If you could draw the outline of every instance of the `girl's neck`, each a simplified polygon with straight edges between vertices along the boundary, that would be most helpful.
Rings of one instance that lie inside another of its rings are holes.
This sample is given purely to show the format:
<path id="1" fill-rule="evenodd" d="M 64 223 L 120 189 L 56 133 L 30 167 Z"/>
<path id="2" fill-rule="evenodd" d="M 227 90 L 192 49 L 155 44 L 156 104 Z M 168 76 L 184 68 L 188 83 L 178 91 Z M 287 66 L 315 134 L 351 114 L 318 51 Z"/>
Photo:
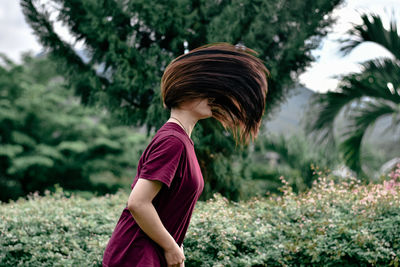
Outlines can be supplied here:
<path id="1" fill-rule="evenodd" d="M 169 122 L 174 122 L 180 125 L 185 131 L 189 137 L 190 138 L 192 132 L 196 123 L 197 123 L 198 119 L 194 118 L 188 111 L 180 109 L 173 109 L 172 108 L 170 117 L 168 121 Z"/>

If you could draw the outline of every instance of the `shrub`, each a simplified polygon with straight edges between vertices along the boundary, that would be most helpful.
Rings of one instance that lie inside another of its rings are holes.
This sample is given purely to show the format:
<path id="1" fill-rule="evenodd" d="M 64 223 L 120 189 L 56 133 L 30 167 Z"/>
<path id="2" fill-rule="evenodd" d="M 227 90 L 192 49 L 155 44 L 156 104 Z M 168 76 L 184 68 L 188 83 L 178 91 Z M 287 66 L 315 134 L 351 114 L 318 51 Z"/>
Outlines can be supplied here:
<path id="1" fill-rule="evenodd" d="M 120 188 L 134 175 L 138 160 L 149 138 L 142 134 L 136 133 L 135 128 L 120 125 L 113 119 L 112 115 L 101 109 L 94 107 L 83 107 L 72 90 L 66 90 L 66 85 L 61 76 L 56 73 L 57 64 L 46 57 L 33 58 L 32 56 L 26 56 L 22 65 L 17 65 L 6 59 L 0 53 L 0 57 L 6 64 L 0 64 L 0 201 L 14 200 L 31 192 L 38 191 L 40 195 L 47 189 L 52 191 L 54 183 L 59 183 L 64 189 L 90 191 L 100 194 L 116 192 Z"/>
<path id="2" fill-rule="evenodd" d="M 36 193 L 28 195 L 28 199 L 21 198 L 8 204 L 2 204 L 0 210 L 0 229 L 1 233 L 0 242 L 0 266 L 99 266 L 102 258 L 102 252 L 118 219 L 120 210 L 117 208 L 122 207 L 126 196 L 119 192 L 113 195 L 107 195 L 93 198 L 89 200 L 74 194 L 69 195 L 60 187 L 56 185 L 56 193 L 51 193 L 47 189 L 44 196 L 40 196 Z"/>
<path id="3" fill-rule="evenodd" d="M 248 201 L 232 202 L 218 194 L 208 201 L 197 203 L 185 241 L 186 266 L 394 266 L 398 266 L 400 251 L 400 165 L 397 170 L 390 174 L 391 180 L 378 184 L 363 185 L 359 180 L 350 177 L 337 184 L 328 177 L 319 177 L 310 190 L 298 195 L 294 194 L 287 181 L 282 177 L 282 195 L 273 195 L 267 198 L 254 198 Z M 121 190 L 115 194 L 92 198 L 88 200 L 74 194 L 68 195 L 58 186 L 56 192 L 52 195 L 48 190 L 43 197 L 36 194 L 0 206 L 0 266 L 101 266 L 103 251 L 125 205 L 128 195 Z"/>

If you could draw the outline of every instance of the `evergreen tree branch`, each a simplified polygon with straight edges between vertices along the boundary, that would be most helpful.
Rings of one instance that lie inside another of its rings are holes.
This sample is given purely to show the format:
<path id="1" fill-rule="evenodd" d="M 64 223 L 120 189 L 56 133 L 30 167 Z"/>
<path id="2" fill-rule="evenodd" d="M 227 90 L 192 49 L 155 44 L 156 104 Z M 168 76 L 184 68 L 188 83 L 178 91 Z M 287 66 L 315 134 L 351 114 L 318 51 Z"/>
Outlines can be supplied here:
<path id="1" fill-rule="evenodd" d="M 21 0 L 21 6 L 27 22 L 31 26 L 39 40 L 40 43 L 50 52 L 51 56 L 64 65 L 65 72 L 66 70 L 70 78 L 78 77 L 78 75 L 96 77 L 94 82 L 97 84 L 100 83 L 106 86 L 108 85 L 108 81 L 106 78 L 97 76 L 95 70 L 92 69 L 90 65 L 84 63 L 82 59 L 77 55 L 70 45 L 63 41 L 54 30 L 53 26 L 49 19 L 50 14 L 45 9 L 40 13 L 34 4 L 35 0 Z M 87 80 L 79 84 L 82 86 L 77 86 L 76 90 L 80 93 L 82 100 L 84 104 L 88 103 L 90 95 L 94 89 L 90 84 L 90 81 Z"/>

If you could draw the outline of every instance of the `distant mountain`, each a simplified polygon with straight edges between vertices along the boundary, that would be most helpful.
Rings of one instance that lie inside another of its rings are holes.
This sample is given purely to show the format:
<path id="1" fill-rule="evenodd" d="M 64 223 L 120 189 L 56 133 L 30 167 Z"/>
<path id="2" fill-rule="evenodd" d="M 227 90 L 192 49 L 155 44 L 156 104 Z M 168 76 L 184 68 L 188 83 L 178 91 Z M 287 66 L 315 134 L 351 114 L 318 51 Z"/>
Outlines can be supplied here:
<path id="1" fill-rule="evenodd" d="M 302 127 L 300 123 L 303 117 L 309 101 L 311 97 L 316 93 L 307 88 L 303 87 L 297 87 L 291 91 L 285 103 L 282 104 L 279 111 L 275 113 L 271 120 L 265 122 L 265 130 L 268 132 L 280 134 L 289 135 L 294 134 L 299 131 L 302 131 Z"/>

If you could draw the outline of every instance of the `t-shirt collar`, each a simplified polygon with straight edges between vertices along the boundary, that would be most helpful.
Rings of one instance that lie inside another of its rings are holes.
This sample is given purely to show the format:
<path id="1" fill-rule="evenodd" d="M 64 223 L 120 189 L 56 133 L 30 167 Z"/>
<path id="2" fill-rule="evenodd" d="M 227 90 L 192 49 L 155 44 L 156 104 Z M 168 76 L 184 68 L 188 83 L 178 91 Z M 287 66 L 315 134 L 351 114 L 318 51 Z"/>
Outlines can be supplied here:
<path id="1" fill-rule="evenodd" d="M 177 123 L 170 121 L 165 123 L 171 125 L 172 125 L 182 133 L 188 138 L 192 145 L 194 145 L 194 144 L 193 140 L 189 137 L 185 130 Z"/>

